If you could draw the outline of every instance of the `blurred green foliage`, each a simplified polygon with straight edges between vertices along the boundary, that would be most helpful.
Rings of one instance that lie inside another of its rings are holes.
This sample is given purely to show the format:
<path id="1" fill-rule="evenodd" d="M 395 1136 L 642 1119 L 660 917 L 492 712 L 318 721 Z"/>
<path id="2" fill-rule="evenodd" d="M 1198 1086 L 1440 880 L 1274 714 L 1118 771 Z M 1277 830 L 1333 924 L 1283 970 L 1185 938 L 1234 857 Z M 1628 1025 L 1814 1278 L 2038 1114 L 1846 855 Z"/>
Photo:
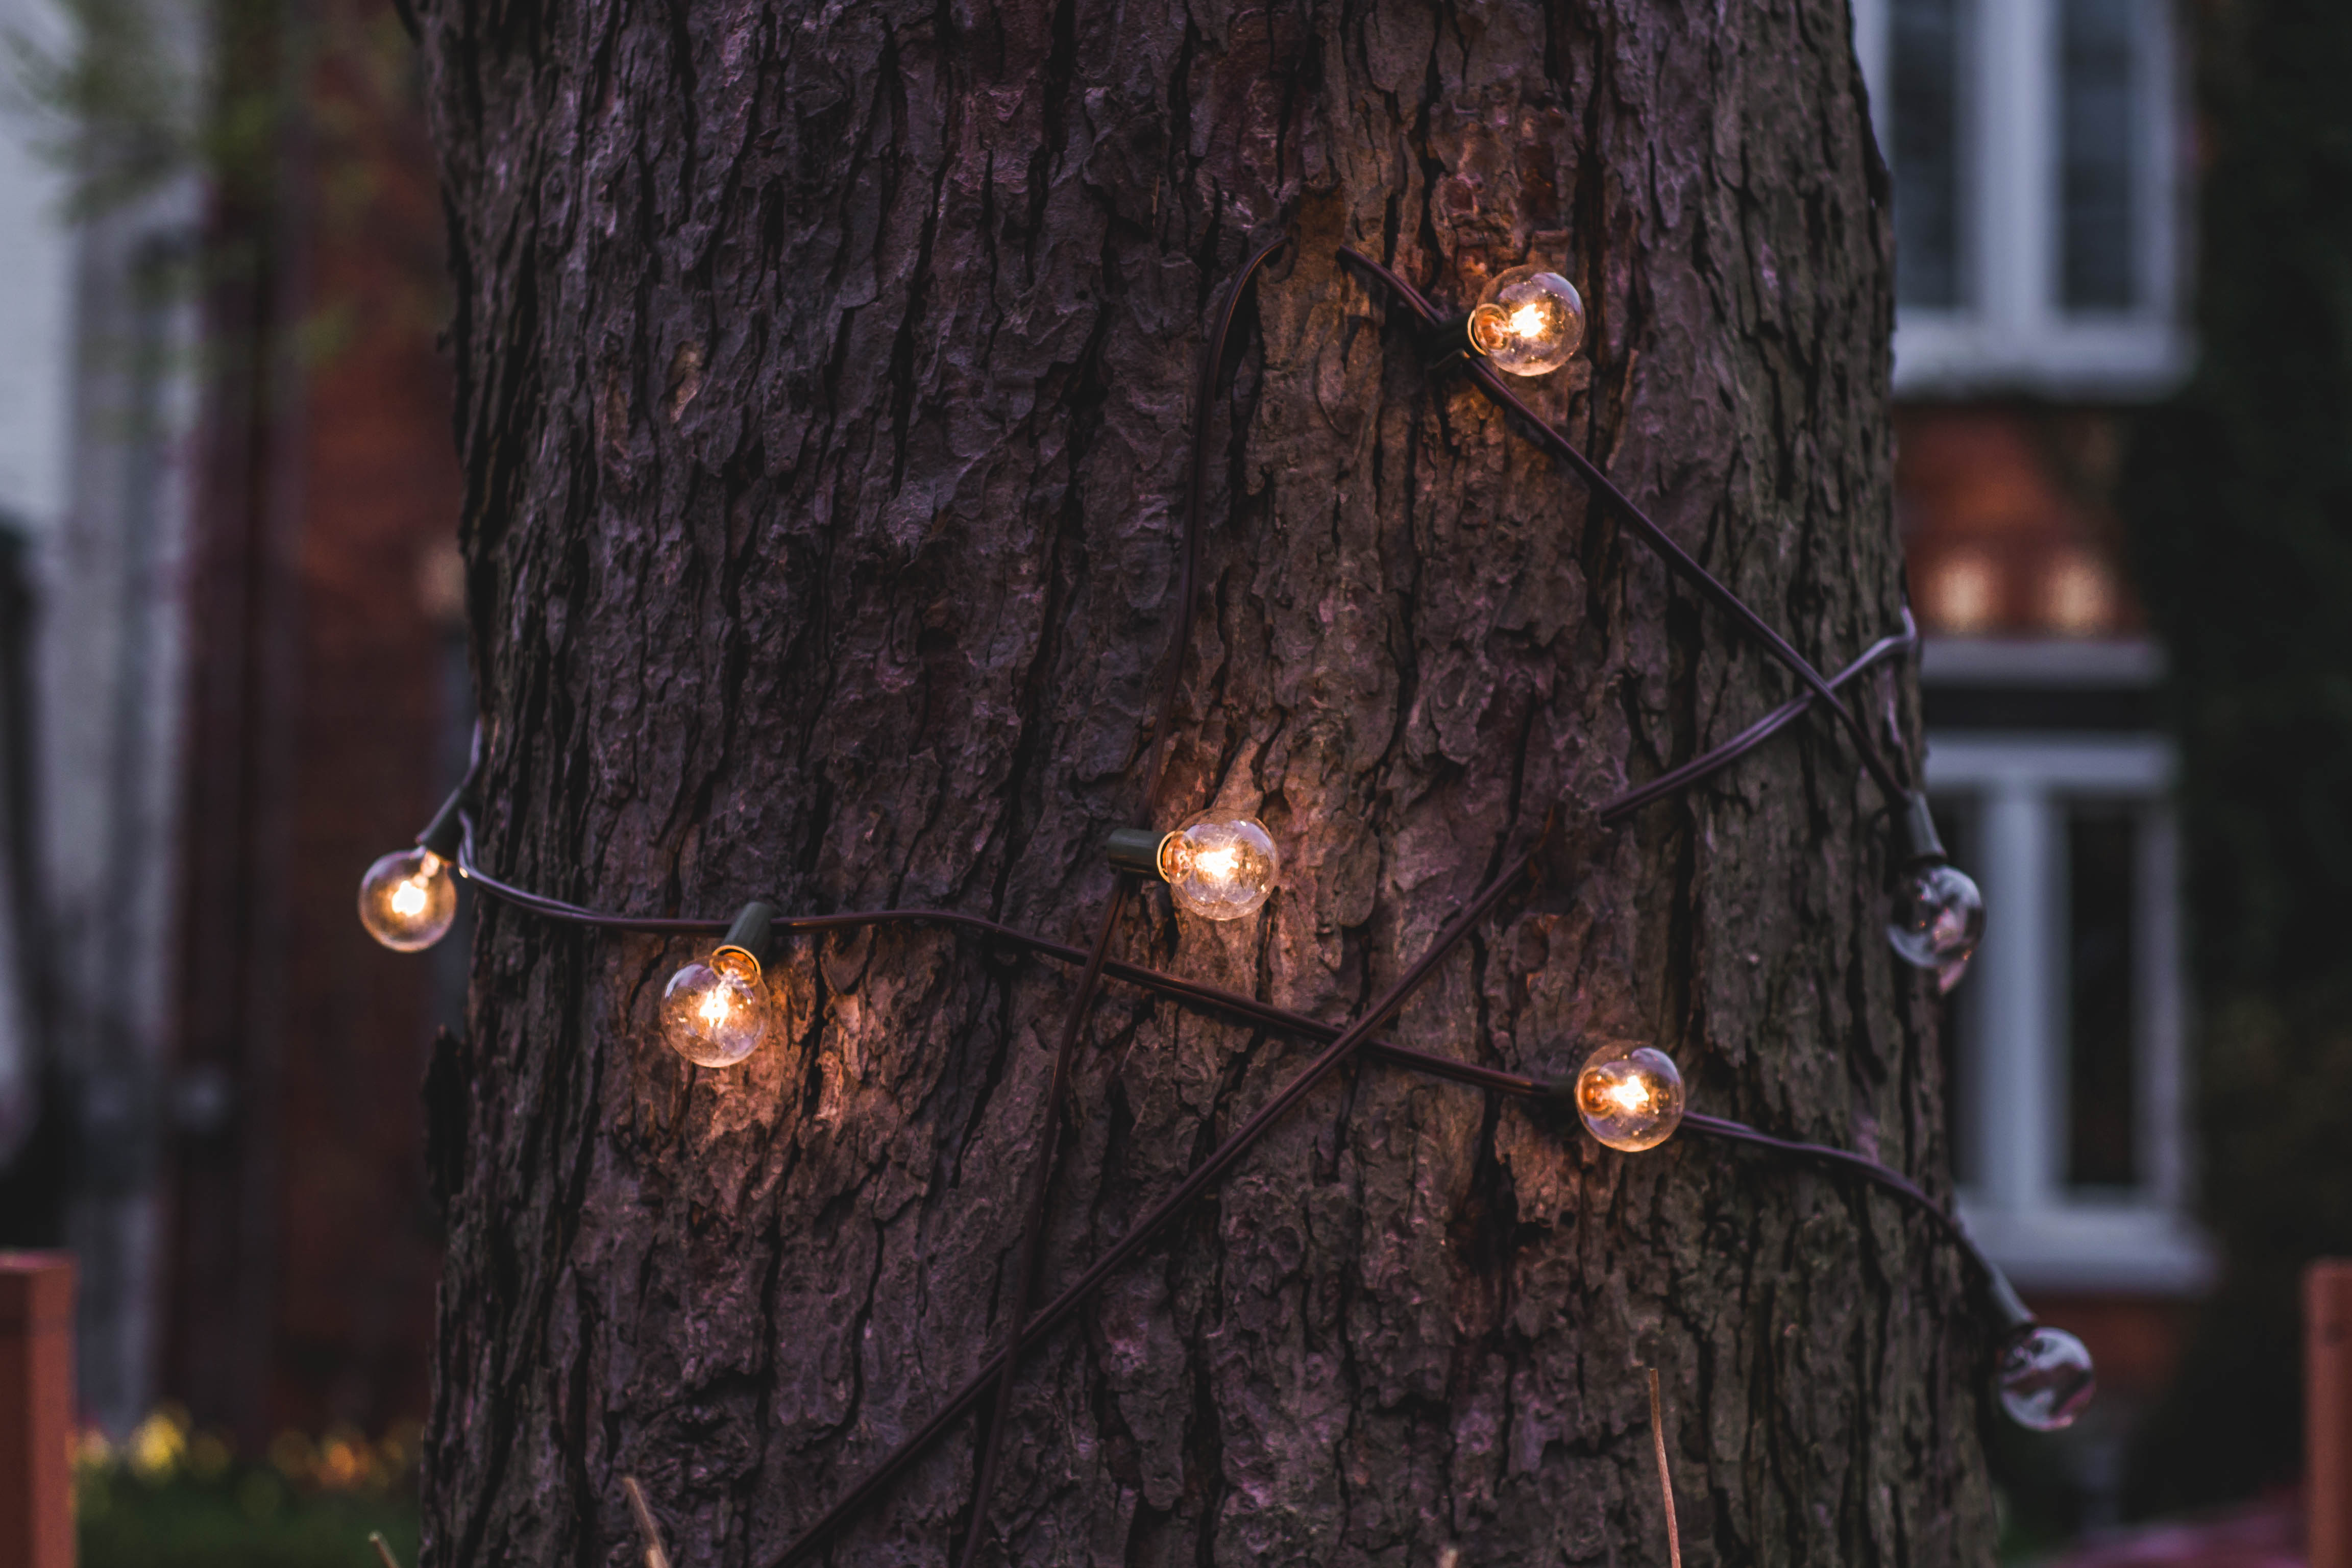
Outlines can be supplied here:
<path id="1" fill-rule="evenodd" d="M 2136 574 L 2173 663 L 2172 717 L 2183 742 L 2189 921 L 2202 1022 L 2200 1066 L 2207 1215 L 2225 1250 L 2225 1278 L 2194 1336 L 2176 1388 L 2146 1428 L 2134 1462 L 2129 1500 L 2140 1510 L 2169 1511 L 2295 1480 L 2301 1459 L 2297 1273 L 2312 1256 L 2352 1253 L 2352 6 L 2340 0 L 2207 0 L 2196 9 L 2204 167 L 2200 183 L 2200 371 L 2182 394 L 2137 419 L 2119 497 L 2134 543 Z"/>
<path id="2" fill-rule="evenodd" d="M 191 1429 L 184 1413 L 168 1407 L 147 1419 L 119 1449 L 94 1435 L 84 1438 L 76 1461 L 76 1504 L 81 1568 L 381 1568 L 368 1537 L 380 1531 L 403 1565 L 417 1563 L 418 1522 L 415 1487 L 416 1440 L 412 1427 L 373 1442 L 351 1430 L 332 1431 L 316 1441 L 292 1432 L 279 1436 L 263 1459 L 242 1459 L 222 1436 Z"/>

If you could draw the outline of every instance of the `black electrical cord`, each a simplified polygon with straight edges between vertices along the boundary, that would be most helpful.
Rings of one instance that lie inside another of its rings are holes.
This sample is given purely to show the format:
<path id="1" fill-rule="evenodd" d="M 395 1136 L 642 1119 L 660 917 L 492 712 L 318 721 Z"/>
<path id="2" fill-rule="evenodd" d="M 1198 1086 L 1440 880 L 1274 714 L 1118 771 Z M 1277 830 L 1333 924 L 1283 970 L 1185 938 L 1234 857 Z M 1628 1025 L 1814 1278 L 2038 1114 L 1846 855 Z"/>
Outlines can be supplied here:
<path id="1" fill-rule="evenodd" d="M 1099 945 L 1090 953 L 980 917 L 940 910 L 894 910 L 777 918 L 778 931 L 809 932 L 913 922 L 949 924 L 1071 963 L 1083 963 L 1138 985 L 1336 1042 L 1343 1029 L 1234 993 L 1104 957 Z M 1256 1140 L 1276 1117 L 1339 1062 L 1328 1053 L 1226 1142 L 1171 1199 L 1146 1217 L 1088 1271 L 1090 1280 L 1139 1247 Z M 1601 805 L 1595 816 L 1611 823 L 1727 767 L 1801 715 L 1818 697 L 1794 699 L 1716 749 Z M 609 915 L 529 892 L 482 872 L 473 857 L 470 817 L 458 859 L 461 871 L 494 895 L 545 917 L 598 928 L 632 930 L 664 935 L 719 933 L 727 922 Z M 982 1391 L 976 1384 L 886 1457 L 864 1480 L 776 1561 L 786 1563 L 844 1521 L 970 1406 Z M 1422 1071 L 1509 1094 L 1551 1094 L 1554 1087 L 1546 1081 L 1410 1050 L 1392 1043 L 1358 1040 L 1366 1053 Z M 1881 639 L 1829 683 L 1834 690 L 1915 641 L 1908 632 Z M 982 1376 L 1001 1382 L 1032 1342 L 1052 1326 L 1041 1313 L 1036 1335 L 1024 1331 L 1013 1347 L 986 1362 Z M 1429 972 L 1427 960 L 1404 981 L 1408 990 Z M 1508 876 L 1488 890 L 1497 898 Z"/>
<path id="2" fill-rule="evenodd" d="M 1143 795 L 1145 821 L 1156 816 L 1172 745 L 1175 713 L 1197 609 L 1200 546 L 1205 500 L 1211 408 L 1219 370 L 1241 300 L 1260 266 L 1288 239 L 1284 236 L 1255 251 L 1230 286 L 1202 357 L 1194 408 L 1191 487 L 1181 544 L 1181 571 Z M 1047 1091 L 1044 1135 L 1029 1163 L 1024 1222 L 1013 1265 L 1013 1300 L 1006 1320 L 1014 1331 L 1026 1321 L 1049 1214 L 1051 1186 L 1076 1052 L 1130 886 L 1127 874 L 1115 874 L 1112 892 L 1057 1045 Z M 960 1564 L 971 1568 L 984 1536 L 988 1504 L 995 1488 L 1019 1364 L 1017 1357 L 1006 1356 L 983 1436 Z"/>
<path id="3" fill-rule="evenodd" d="M 1264 1132 L 1327 1076 L 1358 1053 L 1497 1093 L 1558 1098 L 1561 1085 L 1370 1039 L 1475 924 L 1535 869 L 1535 851 L 1520 855 L 1454 918 L 1371 1010 L 1342 1026 L 1107 956 L 1128 886 L 1119 879 L 1095 943 L 1087 952 L 979 917 L 936 910 L 899 910 L 778 919 L 778 930 L 808 932 L 915 921 L 950 924 L 1085 967 L 1055 1062 L 1045 1146 L 1034 1163 L 1026 1226 L 1016 1258 L 1013 1343 L 985 1362 L 973 1380 L 774 1560 L 780 1568 L 824 1540 L 994 1385 L 998 1398 L 982 1452 L 961 1559 L 968 1568 L 983 1531 L 1018 1358 L 1051 1332 L 1107 1278 L 1245 1153 Z M 1311 1064 L 1286 1083 L 1173 1190 L 1033 1319 L 1027 1310 L 1072 1057 L 1097 988 L 1105 973 L 1173 996 L 1329 1041 Z M 1912 631 L 1882 639 L 1832 679 L 1825 679 L 1774 630 L 1660 529 L 1575 447 L 1532 412 L 1481 363 L 1466 365 L 1474 383 L 1578 472 L 1674 568 L 1742 624 L 1811 689 L 1715 749 L 1603 804 L 1596 816 L 1612 824 L 1727 766 L 1822 701 L 1847 730 L 1890 805 L 1907 794 L 1836 689 L 1885 658 L 1916 644 Z M 1177 616 L 1147 763 L 1146 805 L 1156 808 L 1172 745 L 1173 721 L 1196 606 L 1200 540 L 1206 487 L 1208 413 L 1239 301 L 1257 269 L 1286 240 L 1277 239 L 1254 253 L 1229 291 L 1202 365 Z M 719 934 L 727 921 L 614 915 L 530 892 L 487 874 L 475 858 L 471 812 L 464 812 L 458 869 L 486 891 L 534 915 L 584 926 L 667 935 Z M 1683 1124 L 1706 1135 L 1849 1169 L 1932 1214 L 1996 1281 L 2000 1278 L 1951 1216 L 1899 1173 L 1845 1151 L 1778 1139 L 1736 1122 L 1693 1114 Z M 1429 325 L 1440 320 L 1426 300 L 1393 272 L 1353 250 L 1339 254 L 1381 279 Z M 478 730 L 475 755 L 452 805 L 466 802 L 482 761 Z"/>
<path id="4" fill-rule="evenodd" d="M 1592 490 L 1631 524 L 1655 553 L 1706 597 L 1738 621 L 1830 708 L 1847 731 L 1891 807 L 1901 812 L 1910 793 L 1878 753 L 1865 726 L 1837 699 L 1826 679 L 1780 633 L 1678 544 L 1578 448 L 1508 389 L 1480 358 L 1465 355 L 1466 374 L 1492 402 L 1519 418 L 1542 444 L 1574 468 Z M 1337 254 L 1383 281 L 1420 319 L 1425 330 L 1437 328 L 1444 320 L 1423 296 L 1394 271 L 1351 247 L 1341 247 Z"/>

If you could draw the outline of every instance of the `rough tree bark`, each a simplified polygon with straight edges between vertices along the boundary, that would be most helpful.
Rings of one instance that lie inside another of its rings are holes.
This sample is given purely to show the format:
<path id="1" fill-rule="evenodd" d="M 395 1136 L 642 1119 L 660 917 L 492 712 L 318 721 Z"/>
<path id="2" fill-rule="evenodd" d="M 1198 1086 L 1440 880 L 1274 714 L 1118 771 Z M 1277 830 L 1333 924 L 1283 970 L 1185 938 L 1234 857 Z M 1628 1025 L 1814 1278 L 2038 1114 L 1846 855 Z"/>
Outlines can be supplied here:
<path id="1" fill-rule="evenodd" d="M 947 904 L 1083 943 L 1109 889 L 1103 835 L 1136 815 L 1153 666 L 1171 631 L 1194 363 L 1217 290 L 1254 241 L 1292 227 L 1217 403 L 1204 583 L 1173 762 L 1173 801 L 1255 810 L 1287 855 L 1284 885 L 1262 917 L 1213 928 L 1146 897 L 1116 951 L 1341 1021 L 1374 994 L 1556 804 L 1570 815 L 1730 733 L 1796 687 L 1643 553 L 1458 380 L 1437 375 L 1332 249 L 1352 242 L 1453 300 L 1524 257 L 1556 258 L 1591 303 L 1591 358 L 1530 395 L 1825 668 L 1896 625 L 1902 591 L 1888 497 L 1889 246 L 1884 190 L 1841 0 L 1323 5 L 414 0 L 452 216 L 471 615 L 490 746 L 481 850 L 499 872 L 570 899 L 645 914 Z M 1688 1138 L 1639 1158 L 1602 1151 L 1562 1118 L 1368 1066 L 1330 1081 L 1206 1205 L 1035 1358 L 1023 1380 L 983 1562 L 1432 1563 L 1663 1560 L 1642 1365 L 1663 1366 L 1690 1561 L 1860 1564 L 1986 1561 L 1993 1527 L 1977 1436 L 1979 1349 L 1955 1262 L 1886 1198 Z M 789 1036 L 734 1072 L 691 1069 L 657 1043 L 656 1001 L 691 944 L 557 928 L 485 906 L 467 1042 L 444 1040 L 429 1089 L 450 1237 L 427 1462 L 427 1562 L 439 1567 L 633 1562 L 619 1477 L 642 1476 L 684 1563 L 762 1564 L 1003 1343 L 1021 1182 L 1071 974 L 928 928 L 793 942 L 775 966 Z M 1930 1001 L 1878 936 L 1884 827 L 1850 746 L 1815 721 L 1699 794 L 1580 842 L 1575 871 L 1490 923 L 1402 1016 L 1398 1039 L 1528 1071 L 1570 1071 L 1596 1037 L 1654 1037 L 1683 1062 L 1696 1106 L 1875 1153 L 1942 1190 L 1946 1164 Z M 1306 1046 L 1112 988 L 1091 1026 L 1055 1184 L 1045 1285 L 1069 1279 L 1307 1055 Z M 831 1548 L 834 1563 L 940 1563 L 966 1527 L 975 1436 L 966 1423 Z"/>

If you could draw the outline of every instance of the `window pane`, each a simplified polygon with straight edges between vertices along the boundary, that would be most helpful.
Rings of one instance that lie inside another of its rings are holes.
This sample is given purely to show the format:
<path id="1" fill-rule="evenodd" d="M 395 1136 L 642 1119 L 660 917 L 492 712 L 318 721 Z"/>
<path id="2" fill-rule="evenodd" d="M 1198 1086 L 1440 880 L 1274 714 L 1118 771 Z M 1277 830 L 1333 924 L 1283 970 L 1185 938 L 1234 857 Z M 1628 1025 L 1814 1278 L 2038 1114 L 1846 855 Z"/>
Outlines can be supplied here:
<path id="1" fill-rule="evenodd" d="M 2069 1108 L 2068 1182 L 2074 1185 L 2130 1185 L 2137 1180 L 2135 949 L 2137 921 L 2137 824 L 2127 806 L 2084 804 L 2070 808 L 2067 818 L 2069 962 Z"/>
<path id="2" fill-rule="evenodd" d="M 1962 37 L 1965 0 L 1891 0 L 1893 150 L 1897 300 L 1900 305 L 1953 309 L 1964 303 Z"/>
<path id="3" fill-rule="evenodd" d="M 2061 21 L 2063 302 L 2074 310 L 2126 310 L 2135 303 L 2133 165 L 2136 115 L 2133 49 L 2134 16 L 2139 0 L 2062 0 Z"/>
<path id="4" fill-rule="evenodd" d="M 1977 984 L 1971 979 L 1962 983 L 1942 997 L 1940 1037 L 1944 1071 L 1943 1092 L 1947 1136 L 1951 1152 L 1954 1180 L 1962 1186 L 1973 1185 L 1981 1175 L 1978 1146 L 1979 1141 L 1974 1104 L 1976 1069 L 1969 1033 Z M 1931 801 L 1937 834 L 1954 863 L 1973 876 L 1979 874 L 1973 796 L 1938 795 Z"/>

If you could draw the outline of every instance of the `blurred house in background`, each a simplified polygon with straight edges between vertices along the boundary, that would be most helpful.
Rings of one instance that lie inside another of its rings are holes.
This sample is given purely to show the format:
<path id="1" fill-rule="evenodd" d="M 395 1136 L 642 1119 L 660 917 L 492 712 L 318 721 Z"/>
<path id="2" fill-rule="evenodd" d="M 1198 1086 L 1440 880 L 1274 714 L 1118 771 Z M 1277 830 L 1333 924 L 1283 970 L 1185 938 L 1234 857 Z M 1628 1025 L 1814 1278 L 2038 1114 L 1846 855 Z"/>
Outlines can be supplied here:
<path id="1" fill-rule="evenodd" d="M 1967 1223 L 2040 1313 L 2083 1336 L 2098 1363 L 2103 1398 L 2067 1446 L 2053 1502 L 2079 1526 L 2115 1518 L 2128 1426 L 2166 1384 L 2214 1257 L 2189 1216 L 2193 1179 L 2174 742 L 2158 730 L 2154 697 L 2166 666 L 2124 574 L 2122 521 L 2112 504 L 2126 414 L 2180 384 L 2194 353 L 2187 329 L 2193 145 L 2182 18 L 2171 0 L 1855 0 L 1855 41 L 1894 183 L 1897 265 L 1897 509 L 1914 605 L 1927 637 L 1922 663 L 1929 782 L 1948 845 L 1984 888 L 1990 929 L 1971 973 L 1950 999 L 1952 1143 Z"/>
<path id="2" fill-rule="evenodd" d="M 455 1019 L 462 943 L 420 963 L 378 951 L 353 921 L 353 888 L 369 858 L 412 837 L 453 775 L 471 718 L 462 641 L 448 379 L 434 344 L 444 312 L 438 194 L 392 6 L 353 0 L 292 7 L 169 0 L 105 8 L 0 0 L 0 17 L 39 46 L 0 132 L 0 501 L 22 536 L 20 582 L 0 582 L 0 739 L 9 749 L 0 781 L 0 1244 L 70 1245 L 82 1267 L 80 1390 L 90 1415 L 119 1433 L 159 1399 L 175 1398 L 257 1447 L 279 1428 L 347 1422 L 373 1430 L 423 1411 L 436 1242 L 423 1172 L 418 1089 L 433 1023 Z M 32 675 L 21 698 L 7 679 L 18 647 Z"/>

